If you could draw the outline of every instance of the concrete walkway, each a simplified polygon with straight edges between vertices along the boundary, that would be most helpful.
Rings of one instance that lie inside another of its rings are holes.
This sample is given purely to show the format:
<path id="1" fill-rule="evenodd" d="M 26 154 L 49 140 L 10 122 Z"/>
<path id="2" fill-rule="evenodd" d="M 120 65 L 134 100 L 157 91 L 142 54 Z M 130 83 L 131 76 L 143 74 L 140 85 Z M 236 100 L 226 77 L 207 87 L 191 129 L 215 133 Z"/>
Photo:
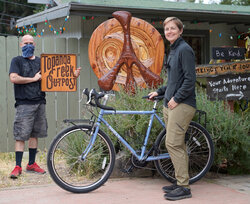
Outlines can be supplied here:
<path id="1" fill-rule="evenodd" d="M 54 184 L 40 186 L 38 185 L 22 187 L 0 189 L 0 204 L 12 204 L 17 203 L 24 204 L 28 203 L 37 204 L 71 204 L 75 203 L 94 204 L 162 204 L 169 203 L 200 204 L 250 204 L 250 176 L 230 176 L 217 179 L 204 179 L 192 185 L 191 184 L 193 198 L 176 201 L 168 201 L 163 198 L 162 186 L 171 184 L 162 178 L 142 178 L 110 179 L 105 184 L 105 185 L 90 193 L 86 194 L 75 194 L 65 191 L 56 185 Z"/>

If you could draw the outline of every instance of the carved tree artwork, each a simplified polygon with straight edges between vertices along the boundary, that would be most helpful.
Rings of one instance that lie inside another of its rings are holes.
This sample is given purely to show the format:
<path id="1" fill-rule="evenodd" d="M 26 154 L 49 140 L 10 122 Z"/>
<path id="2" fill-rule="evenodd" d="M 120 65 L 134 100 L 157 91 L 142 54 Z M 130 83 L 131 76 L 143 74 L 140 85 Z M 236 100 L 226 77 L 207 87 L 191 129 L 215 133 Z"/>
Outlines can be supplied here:
<path id="1" fill-rule="evenodd" d="M 147 86 L 154 87 L 162 83 L 160 76 L 164 55 L 164 43 L 162 38 L 158 31 L 151 25 L 144 20 L 132 17 L 130 13 L 125 11 L 117 11 L 112 14 L 114 18 L 106 21 L 97 27 L 97 28 L 92 35 L 89 44 L 89 58 L 91 67 L 98 78 L 98 85 L 104 90 L 119 90 L 118 84 L 122 85 L 126 91 L 134 91 L 135 86 L 145 87 Z"/>

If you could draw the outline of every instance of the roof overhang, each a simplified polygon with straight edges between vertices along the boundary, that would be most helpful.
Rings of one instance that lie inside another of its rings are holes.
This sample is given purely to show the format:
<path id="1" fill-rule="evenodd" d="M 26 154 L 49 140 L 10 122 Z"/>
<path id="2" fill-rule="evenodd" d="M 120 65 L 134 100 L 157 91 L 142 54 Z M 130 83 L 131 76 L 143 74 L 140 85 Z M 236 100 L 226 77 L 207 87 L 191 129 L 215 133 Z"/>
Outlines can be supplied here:
<path id="1" fill-rule="evenodd" d="M 182 9 L 170 8 L 152 9 L 124 7 L 107 6 L 93 5 L 88 5 L 80 3 L 74 2 L 70 2 L 72 3 L 63 4 L 33 15 L 17 20 L 17 26 L 19 27 L 25 25 L 38 23 L 42 22 L 46 20 L 51 20 L 63 17 L 70 15 L 87 16 L 105 16 L 112 17 L 112 12 L 119 10 L 125 10 L 131 12 L 134 17 L 142 18 L 160 19 L 162 20 L 169 16 L 174 16 L 178 17 L 184 21 L 191 21 L 208 22 L 211 24 L 221 23 L 234 24 L 241 24 L 250 25 L 250 13 L 242 13 L 223 11 L 211 11 L 192 9 Z"/>

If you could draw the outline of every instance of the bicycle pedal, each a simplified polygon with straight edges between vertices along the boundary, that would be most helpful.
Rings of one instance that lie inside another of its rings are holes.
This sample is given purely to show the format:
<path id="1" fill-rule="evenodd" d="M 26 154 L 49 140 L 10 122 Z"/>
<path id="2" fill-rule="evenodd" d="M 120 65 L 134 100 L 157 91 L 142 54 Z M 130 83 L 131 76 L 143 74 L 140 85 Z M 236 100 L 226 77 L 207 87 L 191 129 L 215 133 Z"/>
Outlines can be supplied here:
<path id="1" fill-rule="evenodd" d="M 134 167 L 132 164 L 130 167 L 126 169 L 122 168 L 120 170 L 121 172 L 129 174 L 133 172 L 132 171 Z"/>

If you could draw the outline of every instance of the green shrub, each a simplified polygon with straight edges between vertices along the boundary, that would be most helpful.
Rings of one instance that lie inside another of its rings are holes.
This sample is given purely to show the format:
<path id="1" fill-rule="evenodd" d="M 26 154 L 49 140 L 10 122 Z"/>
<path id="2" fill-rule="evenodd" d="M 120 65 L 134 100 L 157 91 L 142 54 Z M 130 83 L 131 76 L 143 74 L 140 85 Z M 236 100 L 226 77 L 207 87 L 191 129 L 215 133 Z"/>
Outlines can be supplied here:
<path id="1" fill-rule="evenodd" d="M 250 161 L 249 153 L 250 147 L 250 143 L 249 139 L 250 133 L 250 116 L 248 111 L 244 112 L 234 113 L 230 112 L 229 108 L 221 101 L 209 101 L 204 92 L 200 91 L 197 94 L 197 109 L 205 111 L 207 115 L 207 121 L 206 128 L 213 139 L 215 147 L 215 158 L 213 166 L 213 169 L 219 170 L 222 169 L 231 174 L 244 173 L 249 173 Z M 120 135 L 125 136 L 125 138 L 133 148 L 140 150 L 147 128 L 149 120 L 149 117 L 144 115 L 108 115 L 110 116 L 105 116 L 110 125 L 116 129 Z M 140 98 L 145 95 L 154 90 L 148 89 L 136 89 L 136 95 L 128 95 L 125 91 L 117 92 L 114 100 L 110 101 L 108 105 L 114 107 L 118 110 L 124 109 L 125 110 L 151 110 L 153 104 L 149 101 Z M 161 130 L 162 128 L 159 123 L 155 119 L 150 139 L 150 146 Z M 113 134 L 106 129 L 105 130 L 111 137 L 117 149 L 122 150 L 128 150 L 122 145 L 120 145 L 116 138 L 112 136 Z M 158 111 L 162 118 L 162 103 L 158 105 Z M 197 121 L 197 116 L 193 119 Z"/>
<path id="2" fill-rule="evenodd" d="M 128 115 L 120 114 L 118 115 L 110 115 L 104 116 L 108 122 L 119 134 L 123 136 L 130 145 L 135 149 L 139 151 L 143 143 L 144 137 L 146 135 L 146 131 L 148 127 L 150 116 L 148 115 Z M 116 92 L 114 100 L 109 100 L 107 105 L 113 107 L 117 110 L 146 110 L 150 111 L 153 107 L 153 102 L 142 98 L 143 96 L 148 95 L 148 93 L 155 90 L 149 89 L 144 89 L 136 88 L 136 95 L 128 94 L 124 91 Z M 148 145 L 151 146 L 162 129 L 162 127 L 155 117 L 154 120 L 149 139 Z M 121 150 L 128 151 L 124 146 L 119 143 L 113 134 L 106 129 L 103 125 L 102 128 L 112 139 L 116 147 L 116 151 Z M 158 102 L 158 108 L 159 116 L 162 117 L 162 102 Z"/>
<path id="3" fill-rule="evenodd" d="M 249 138 L 250 134 L 250 116 L 249 111 L 244 112 L 232 113 L 227 105 L 222 101 L 208 101 L 206 94 L 201 91 L 197 93 L 197 108 L 202 110 L 207 113 L 207 126 L 206 128 L 212 137 L 215 145 L 215 158 L 213 166 L 215 168 L 218 170 L 223 169 L 230 174 L 249 173 L 250 167 L 250 159 L 249 154 L 250 146 L 250 142 Z"/>

